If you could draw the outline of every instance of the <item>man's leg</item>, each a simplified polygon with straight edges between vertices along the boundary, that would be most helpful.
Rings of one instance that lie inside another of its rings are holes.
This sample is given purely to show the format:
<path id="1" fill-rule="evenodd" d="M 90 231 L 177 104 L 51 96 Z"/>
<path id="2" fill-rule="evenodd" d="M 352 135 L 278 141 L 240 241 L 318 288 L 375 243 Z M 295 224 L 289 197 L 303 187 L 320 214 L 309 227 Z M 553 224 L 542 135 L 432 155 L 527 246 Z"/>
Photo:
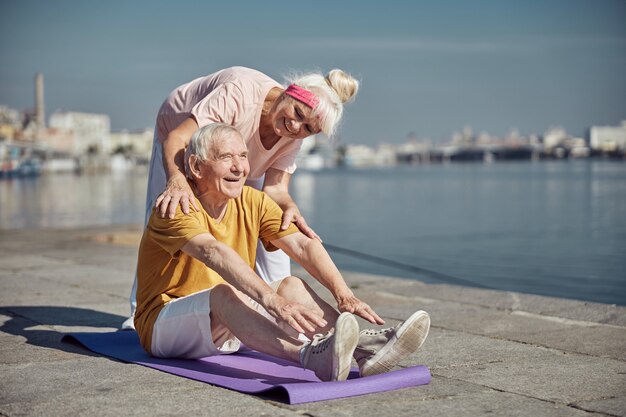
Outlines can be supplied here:
<path id="1" fill-rule="evenodd" d="M 301 279 L 293 276 L 289 276 L 282 280 L 276 292 L 286 299 L 297 302 L 320 314 L 324 319 L 328 323 L 326 327 L 318 329 L 312 333 L 304 333 L 310 339 L 316 333 L 324 333 L 330 330 L 333 326 L 340 314 L 338 311 L 326 302 L 305 282 Z M 293 334 L 294 330 L 289 327 L 287 331 Z"/>
<path id="2" fill-rule="evenodd" d="M 340 380 L 345 380 L 349 373 L 352 356 L 358 340 L 358 324 L 354 316 L 349 313 L 342 314 L 333 323 L 335 327 L 334 332 L 316 336 L 309 343 L 305 343 L 290 335 L 273 322 L 269 320 L 251 307 L 248 297 L 228 285 L 218 285 L 211 290 L 210 298 L 211 308 L 211 330 L 225 326 L 240 340 L 248 347 L 277 357 L 301 364 L 308 369 L 312 369 L 320 379 L 325 381 Z"/>
<path id="3" fill-rule="evenodd" d="M 211 327 L 212 331 L 222 326 L 227 328 L 240 340 L 247 346 L 253 349 L 294 362 L 299 363 L 300 359 L 299 354 L 304 342 L 293 337 L 251 307 L 245 295 L 228 285 L 219 285 L 211 289 L 210 301 L 211 305 Z"/>
<path id="4" fill-rule="evenodd" d="M 354 357 L 359 365 L 361 376 L 369 376 L 389 371 L 401 361 L 412 354 L 420 348 L 427 337 L 430 325 L 430 316 L 425 311 L 418 311 L 403 322 L 391 328 L 377 330 L 365 329 L 361 331 Z M 323 300 L 303 281 L 296 277 L 291 276 L 283 280 L 277 292 L 282 296 L 290 300 L 296 301 L 316 311 L 323 316 L 328 323 L 334 323 L 339 314 L 336 310 Z M 313 335 L 306 334 L 310 339 Z M 325 331 L 329 329 L 321 329 Z"/>

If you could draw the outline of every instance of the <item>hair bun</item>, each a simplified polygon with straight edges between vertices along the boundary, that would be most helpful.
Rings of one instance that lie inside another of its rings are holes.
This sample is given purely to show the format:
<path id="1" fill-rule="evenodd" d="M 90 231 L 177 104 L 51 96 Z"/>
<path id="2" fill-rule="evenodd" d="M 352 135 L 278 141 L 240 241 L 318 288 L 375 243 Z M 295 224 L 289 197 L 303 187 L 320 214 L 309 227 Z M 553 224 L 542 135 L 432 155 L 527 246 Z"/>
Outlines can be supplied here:
<path id="1" fill-rule="evenodd" d="M 354 77 L 340 69 L 332 69 L 325 77 L 325 79 L 328 84 L 337 94 L 342 103 L 346 103 L 354 99 L 359 89 L 359 82 Z"/>

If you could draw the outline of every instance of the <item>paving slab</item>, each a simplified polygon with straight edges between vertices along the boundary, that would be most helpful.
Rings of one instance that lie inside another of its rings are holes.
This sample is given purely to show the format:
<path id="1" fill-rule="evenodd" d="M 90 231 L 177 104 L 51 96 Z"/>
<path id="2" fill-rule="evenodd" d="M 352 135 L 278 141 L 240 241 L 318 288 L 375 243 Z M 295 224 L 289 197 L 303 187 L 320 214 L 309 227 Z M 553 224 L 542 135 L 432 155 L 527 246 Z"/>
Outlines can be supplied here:
<path id="1" fill-rule="evenodd" d="M 476 383 L 499 390 L 523 395 L 556 403 L 569 404 L 575 402 L 623 396 L 626 388 L 626 365 L 623 361 L 570 354 L 538 347 L 518 348 L 511 346 L 512 342 L 503 342 L 509 346 L 493 344 L 492 353 L 503 355 L 502 350 L 508 348 L 510 356 L 500 361 L 466 366 L 439 368 L 432 371 L 440 375 Z"/>
<path id="2" fill-rule="evenodd" d="M 128 295 L 134 274 L 139 227 L 123 226 L 58 230 L 0 232 L 0 416 L 99 415 L 134 415 L 281 416 L 463 416 L 626 416 L 626 307 L 507 292 L 427 283 L 342 270 L 344 277 L 355 293 L 376 308 L 391 326 L 418 309 L 428 310 L 432 319 L 431 331 L 424 347 L 400 363 L 400 368 L 422 363 L 430 367 L 433 377 L 430 385 L 359 397 L 290 406 L 273 399 L 242 394 L 142 367 L 105 358 L 59 340 L 65 333 L 75 331 L 107 332 L 118 328 L 128 311 Z M 294 273 L 303 276 L 317 292 L 324 289 L 297 267 Z M 328 302 L 333 302 L 325 290 L 321 293 Z"/>
<path id="3" fill-rule="evenodd" d="M 11 253 L 10 255 L 0 256 L 0 271 L 7 274 L 30 269 L 40 269 L 73 264 L 73 262 L 68 260 L 60 260 L 36 254 Z"/>
<path id="4" fill-rule="evenodd" d="M 52 281 L 57 285 L 72 286 L 78 288 L 85 287 L 85 282 L 89 283 L 88 288 L 100 292 L 111 294 L 120 293 L 123 288 L 123 294 L 127 296 L 130 291 L 132 283 L 131 278 L 134 276 L 126 271 L 122 271 L 98 265 L 89 265 L 80 264 L 76 265 L 68 265 L 56 266 L 43 269 L 30 270 L 29 275 L 34 277 L 43 278 Z"/>
<path id="5" fill-rule="evenodd" d="M 379 313 L 386 317 L 403 318 L 413 310 L 422 309 L 429 311 L 432 317 L 432 325 L 436 327 L 505 339 L 560 349 L 564 351 L 616 358 L 626 360 L 626 327 L 560 318 L 538 314 L 523 314 L 519 312 L 473 304 L 467 304 L 455 301 L 443 301 L 425 297 L 400 295 L 383 291 L 373 291 L 365 290 L 360 295 Z"/>
<path id="6" fill-rule="evenodd" d="M 10 416 L 17 415 L 103 415 L 110 416 L 129 415 L 134 416 L 157 415 L 261 415 L 272 416 L 277 415 L 290 416 L 301 415 L 253 397 L 174 376 L 136 365 L 120 363 L 100 356 L 45 364 L 34 364 L 28 367 L 7 367 L 0 365 L 3 380 L 0 384 L 0 413 Z"/>
<path id="7" fill-rule="evenodd" d="M 546 316 L 582 321 L 622 326 L 626 326 L 626 307 L 613 304 L 605 304 L 504 291 L 455 286 L 444 284 L 428 284 L 413 280 L 371 276 L 364 274 L 343 273 L 345 277 L 349 279 L 353 276 L 359 281 L 360 289 L 371 290 L 375 287 L 381 291 L 402 296 L 445 301 L 454 301 L 470 305 L 475 305 L 512 311 L 522 311 L 540 314 Z"/>
<path id="8" fill-rule="evenodd" d="M 31 271 L 22 271 L 8 276 L 3 276 L 0 280 L 0 306 L 15 305 L 31 306 L 48 305 L 57 305 L 86 306 L 115 300 L 117 302 L 128 299 L 128 295 L 121 296 L 125 292 L 120 289 L 119 294 L 113 294 L 109 291 L 104 291 L 97 289 L 103 285 L 94 282 L 93 286 L 81 285 L 70 282 L 60 282 L 59 280 L 68 277 L 57 275 L 60 279 L 53 279 L 35 276 Z"/>
<path id="9" fill-rule="evenodd" d="M 402 391 L 393 392 L 383 398 L 361 401 L 357 398 L 310 404 L 298 407 L 310 416 L 323 417 L 351 416 L 368 417 L 392 416 L 396 417 L 435 416 L 459 417 L 476 416 L 529 417 L 550 416 L 561 417 L 596 416 L 600 415 L 564 405 L 552 403 L 513 394 L 494 391 L 490 391 L 428 399 L 423 399 Z"/>
<path id="10" fill-rule="evenodd" d="M 419 360 L 430 365 L 432 374 L 476 383 L 497 390 L 515 393 L 552 402 L 567 404 L 579 401 L 618 397 L 622 396 L 626 385 L 626 365 L 625 361 L 569 353 L 512 341 L 495 339 L 483 336 L 471 335 L 456 331 L 434 331 L 430 336 L 422 350 L 418 352 L 413 360 Z"/>
<path id="11" fill-rule="evenodd" d="M 578 402 L 571 404 L 571 406 L 584 410 L 597 412 L 613 416 L 622 416 L 626 415 L 626 395 L 622 395 L 618 397 Z"/>

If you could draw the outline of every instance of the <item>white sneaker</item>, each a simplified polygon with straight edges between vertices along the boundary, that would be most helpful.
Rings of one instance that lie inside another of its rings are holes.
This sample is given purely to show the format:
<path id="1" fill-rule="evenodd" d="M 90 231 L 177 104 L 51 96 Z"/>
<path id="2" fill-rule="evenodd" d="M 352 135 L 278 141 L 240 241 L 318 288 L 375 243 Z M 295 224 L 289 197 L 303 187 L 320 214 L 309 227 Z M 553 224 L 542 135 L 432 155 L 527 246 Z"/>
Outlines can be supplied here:
<path id="1" fill-rule="evenodd" d="M 361 331 L 359 335 L 359 341 L 354 353 L 354 357 L 359 366 L 361 376 L 370 376 L 390 371 L 399 362 L 419 349 L 427 337 L 430 325 L 430 316 L 424 311 L 417 311 L 406 320 L 391 328 L 376 330 L 369 329 Z"/>
<path id="2" fill-rule="evenodd" d="M 341 313 L 336 322 L 334 330 L 329 332 L 324 335 L 318 334 L 314 336 L 312 341 L 303 347 L 302 360 L 302 365 L 307 369 L 313 370 L 318 378 L 323 381 L 342 381 L 347 379 L 351 368 L 351 363 L 353 354 L 359 339 L 359 327 L 356 318 L 350 313 Z"/>
<path id="3" fill-rule="evenodd" d="M 121 326 L 121 330 L 135 330 L 134 321 L 134 316 L 131 316 L 124 321 Z"/>

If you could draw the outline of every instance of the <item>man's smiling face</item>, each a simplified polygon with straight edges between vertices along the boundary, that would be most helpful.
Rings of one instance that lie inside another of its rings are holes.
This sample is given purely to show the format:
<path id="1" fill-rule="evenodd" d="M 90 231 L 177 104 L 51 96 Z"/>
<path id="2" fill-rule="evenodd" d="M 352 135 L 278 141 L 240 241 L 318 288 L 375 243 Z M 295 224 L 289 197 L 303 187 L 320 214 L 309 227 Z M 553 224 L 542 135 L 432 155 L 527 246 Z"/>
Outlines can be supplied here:
<path id="1" fill-rule="evenodd" d="M 199 177 L 197 183 L 199 190 L 202 195 L 209 193 L 218 198 L 237 198 L 241 194 L 246 179 L 249 173 L 250 168 L 248 160 L 248 150 L 243 140 L 239 134 L 232 132 L 221 138 L 215 140 L 206 161 L 198 161 Z"/>

